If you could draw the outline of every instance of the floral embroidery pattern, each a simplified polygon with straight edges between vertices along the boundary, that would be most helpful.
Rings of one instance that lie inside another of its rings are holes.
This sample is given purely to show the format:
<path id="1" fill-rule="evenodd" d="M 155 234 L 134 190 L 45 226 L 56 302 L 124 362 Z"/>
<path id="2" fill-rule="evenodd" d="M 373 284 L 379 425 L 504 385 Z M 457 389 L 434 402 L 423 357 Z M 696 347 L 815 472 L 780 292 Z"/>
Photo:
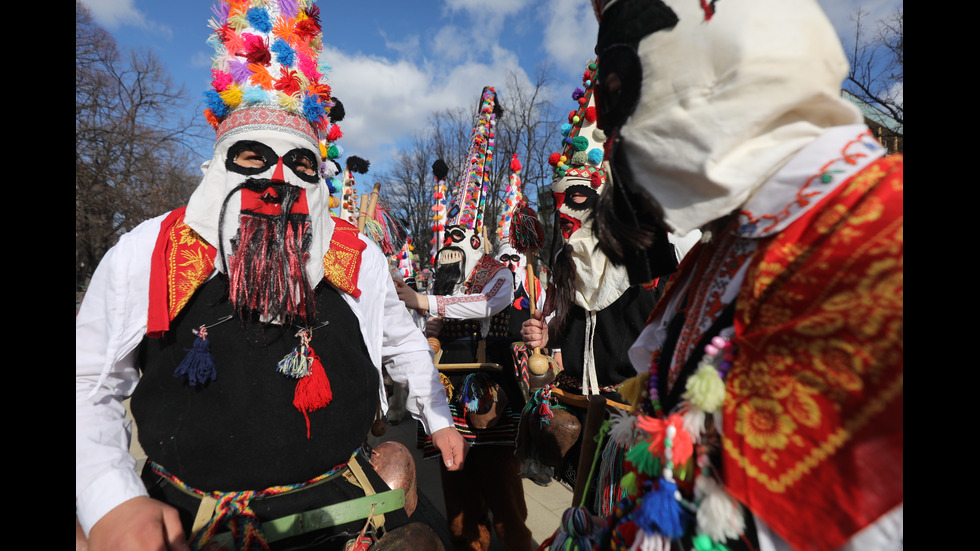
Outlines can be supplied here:
<path id="1" fill-rule="evenodd" d="M 902 158 L 883 158 L 847 182 L 820 208 L 793 223 L 760 250 L 748 268 L 737 302 L 735 324 L 739 352 L 727 381 L 723 413 L 723 467 L 728 491 L 739 501 L 753 504 L 753 511 L 780 533 L 794 534 L 798 541 L 813 541 L 815 526 L 832 526 L 844 536 L 861 523 L 858 502 L 869 499 L 881 502 L 882 513 L 902 500 L 901 467 L 902 445 L 903 347 L 903 216 L 884 217 L 884 212 L 901 213 Z M 783 514 L 796 500 L 818 503 L 825 498 L 825 518 L 792 519 Z M 858 451 L 851 446 L 861 431 L 876 432 Z"/>
<path id="2" fill-rule="evenodd" d="M 172 246 L 167 249 L 168 279 L 169 284 L 168 301 L 168 313 L 171 320 L 175 318 L 177 314 L 185 305 L 199 285 L 204 282 L 214 269 L 215 249 L 207 243 L 181 219 L 170 228 L 170 238 Z"/>

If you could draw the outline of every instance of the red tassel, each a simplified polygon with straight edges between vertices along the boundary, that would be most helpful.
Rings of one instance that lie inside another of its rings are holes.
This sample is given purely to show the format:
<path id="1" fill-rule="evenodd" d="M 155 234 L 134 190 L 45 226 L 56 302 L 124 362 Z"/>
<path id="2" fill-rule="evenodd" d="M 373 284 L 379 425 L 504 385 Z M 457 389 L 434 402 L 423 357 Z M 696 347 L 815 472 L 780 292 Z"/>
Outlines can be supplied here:
<path id="1" fill-rule="evenodd" d="M 305 417 L 307 429 L 307 437 L 310 438 L 310 424 L 308 413 L 327 406 L 332 400 L 332 390 L 327 376 L 318 356 L 316 356 L 311 347 L 308 352 L 313 356 L 314 360 L 310 370 L 310 374 L 298 381 L 295 391 L 293 404 Z"/>

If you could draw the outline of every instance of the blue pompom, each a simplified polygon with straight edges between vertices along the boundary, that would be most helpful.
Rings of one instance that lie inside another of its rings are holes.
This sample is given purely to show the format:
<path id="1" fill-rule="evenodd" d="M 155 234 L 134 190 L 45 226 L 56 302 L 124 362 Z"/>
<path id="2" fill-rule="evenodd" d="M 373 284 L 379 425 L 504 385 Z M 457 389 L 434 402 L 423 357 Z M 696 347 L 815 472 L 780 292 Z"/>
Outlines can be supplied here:
<path id="1" fill-rule="evenodd" d="M 567 138 L 571 131 L 573 127 L 573 125 L 569 123 L 566 123 L 561 126 L 560 132 L 561 131 L 562 136 Z"/>
<path id="2" fill-rule="evenodd" d="M 178 366 L 174 373 L 175 377 L 185 379 L 189 386 L 193 387 L 199 384 L 204 384 L 216 379 L 216 370 L 213 358 L 211 357 L 209 348 L 209 340 L 199 337 L 194 341 L 192 349 L 187 349 L 188 353 Z"/>
<path id="3" fill-rule="evenodd" d="M 663 478 L 659 478 L 658 488 L 650 491 L 643 496 L 642 502 L 636 510 L 634 518 L 637 524 L 647 532 L 652 534 L 658 532 L 670 539 L 683 537 L 685 525 L 688 519 L 688 515 L 678 502 L 674 495 L 677 490 L 676 484 Z"/>
<path id="4" fill-rule="evenodd" d="M 246 104 L 263 103 L 271 100 L 270 93 L 257 86 L 245 86 L 242 90 L 242 103 Z"/>
<path id="5" fill-rule="evenodd" d="M 207 108 L 209 108 L 216 117 L 221 118 L 227 115 L 228 111 L 228 107 L 220 96 L 218 92 L 213 90 L 204 91 L 204 102 Z"/>
<path id="6" fill-rule="evenodd" d="M 280 38 L 275 41 L 272 46 L 271 51 L 276 54 L 276 60 L 281 64 L 287 67 L 292 67 L 295 57 L 295 50 L 284 40 Z"/>
<path id="7" fill-rule="evenodd" d="M 250 8 L 247 13 L 247 19 L 252 26 L 257 30 L 264 33 L 268 33 L 272 30 L 272 26 L 270 20 L 268 12 L 263 8 Z"/>
<path id="8" fill-rule="evenodd" d="M 588 159 L 590 163 L 596 165 L 600 163 L 603 159 L 604 155 L 602 149 L 594 148 L 588 151 Z"/>
<path id="9" fill-rule="evenodd" d="M 315 94 L 308 93 L 304 95 L 303 107 L 304 115 L 307 120 L 314 124 L 326 117 L 327 113 L 324 107 L 320 101 L 320 97 Z"/>

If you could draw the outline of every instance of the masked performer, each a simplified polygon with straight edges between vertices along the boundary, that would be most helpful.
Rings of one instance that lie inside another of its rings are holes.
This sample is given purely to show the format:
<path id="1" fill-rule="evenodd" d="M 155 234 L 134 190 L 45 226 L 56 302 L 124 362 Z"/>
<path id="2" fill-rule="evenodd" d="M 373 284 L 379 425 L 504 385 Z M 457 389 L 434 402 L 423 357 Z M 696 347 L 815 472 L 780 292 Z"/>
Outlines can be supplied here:
<path id="1" fill-rule="evenodd" d="M 421 308 L 433 316 L 426 334 L 439 340 L 442 354 L 439 365 L 476 363 L 482 354 L 487 363 L 498 363 L 504 371 L 465 373 L 445 371 L 451 408 L 459 430 L 473 446 L 467 457 L 467 469 L 456 473 L 442 469 L 444 494 L 450 534 L 455 549 L 488 549 L 492 537 L 487 526 L 490 521 L 498 537 L 509 550 L 529 550 L 532 546 L 531 532 L 526 526 L 527 510 L 514 442 L 523 400 L 511 364 L 508 310 L 513 298 L 513 273 L 489 253 L 482 216 L 493 153 L 495 121 L 501 112 L 494 89 L 487 86 L 483 91 L 466 167 L 450 201 L 435 273 L 428 295 L 421 295 L 405 285 L 398 286 L 399 294 L 410 308 Z"/>
<path id="2" fill-rule="evenodd" d="M 336 136 L 330 118 L 331 94 L 316 63 L 321 42 L 319 11 L 311 4 L 251 3 L 216 6 L 214 88 L 206 94 L 207 115 L 217 132 L 213 158 L 205 167 L 204 179 L 185 207 L 148 221 L 122 237 L 97 268 L 76 320 L 76 514 L 94 549 L 183 547 L 186 535 L 196 548 L 218 543 L 237 548 L 274 547 L 340 549 L 365 528 L 377 538 L 407 522 L 406 508 L 378 506 L 358 512 L 350 500 L 389 489 L 372 467 L 373 455 L 362 445 L 379 407 L 386 405 L 381 376 L 382 365 L 410 389 L 410 409 L 432 436 L 449 469 L 460 469 L 465 445 L 455 428 L 427 345 L 397 297 L 383 255 L 352 226 L 329 215 L 325 179 L 334 175 L 336 163 L 327 161 L 322 136 Z M 140 477 L 129 451 L 129 432 L 122 401 L 128 395 L 148 464 Z M 337 506 L 303 518 L 296 517 L 325 506 Z"/>
<path id="3" fill-rule="evenodd" d="M 634 489 L 607 520 L 599 548 L 673 548 L 838 549 L 901 549 L 903 536 L 903 159 L 888 155 L 863 123 L 858 108 L 841 98 L 840 86 L 849 69 L 837 36 L 816 2 L 657 0 L 620 0 L 595 3 L 600 19 L 597 45 L 599 122 L 608 136 L 614 193 L 600 198 L 596 223 L 601 246 L 614 261 L 626 263 L 654 227 L 682 233 L 700 227 L 704 237 L 685 258 L 630 353 L 635 368 L 644 374 L 642 413 L 629 419 L 637 445 L 627 455 L 627 476 Z"/>

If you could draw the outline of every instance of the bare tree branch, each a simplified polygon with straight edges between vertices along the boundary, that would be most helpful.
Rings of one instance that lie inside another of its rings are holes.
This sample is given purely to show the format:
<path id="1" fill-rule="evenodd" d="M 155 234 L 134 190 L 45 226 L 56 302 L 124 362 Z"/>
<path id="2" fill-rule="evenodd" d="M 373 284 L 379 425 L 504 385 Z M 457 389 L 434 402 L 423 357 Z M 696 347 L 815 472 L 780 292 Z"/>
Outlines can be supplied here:
<path id="1" fill-rule="evenodd" d="M 187 102 L 184 90 L 175 86 L 158 58 L 148 52 L 120 52 L 111 36 L 95 23 L 85 6 L 76 0 L 76 287 L 83 286 L 104 254 L 120 235 L 145 220 L 182 204 L 196 183 L 190 168 L 190 144 L 199 131 L 175 114 Z"/>

